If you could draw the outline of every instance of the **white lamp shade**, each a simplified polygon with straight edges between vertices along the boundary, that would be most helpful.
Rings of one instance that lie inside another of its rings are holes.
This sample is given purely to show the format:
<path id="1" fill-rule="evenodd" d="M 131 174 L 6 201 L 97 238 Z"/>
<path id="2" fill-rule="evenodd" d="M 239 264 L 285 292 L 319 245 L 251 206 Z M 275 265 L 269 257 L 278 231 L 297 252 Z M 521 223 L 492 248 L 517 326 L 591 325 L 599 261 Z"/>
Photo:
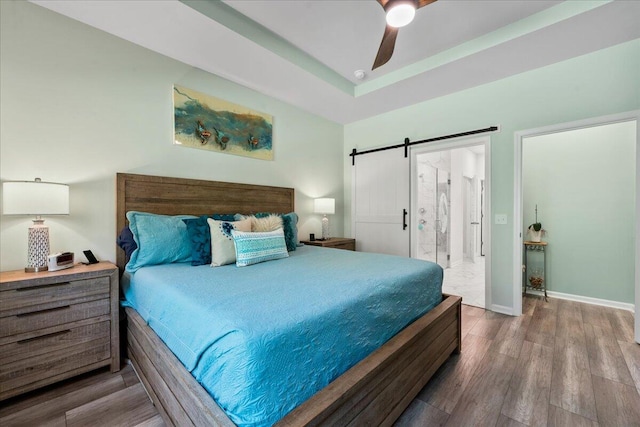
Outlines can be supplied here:
<path id="1" fill-rule="evenodd" d="M 69 214 L 69 186 L 64 184 L 36 181 L 9 181 L 3 183 L 3 214 L 8 215 L 65 215 Z"/>
<path id="2" fill-rule="evenodd" d="M 321 214 L 335 214 L 335 199 L 331 198 L 319 198 L 314 200 L 314 212 Z"/>

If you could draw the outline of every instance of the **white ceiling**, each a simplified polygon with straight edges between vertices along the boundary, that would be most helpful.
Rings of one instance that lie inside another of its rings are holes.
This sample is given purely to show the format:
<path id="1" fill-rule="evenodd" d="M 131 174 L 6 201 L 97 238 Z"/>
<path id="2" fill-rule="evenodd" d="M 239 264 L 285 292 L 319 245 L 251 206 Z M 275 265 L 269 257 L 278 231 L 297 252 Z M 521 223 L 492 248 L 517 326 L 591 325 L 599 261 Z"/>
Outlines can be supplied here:
<path id="1" fill-rule="evenodd" d="M 339 123 L 348 123 L 588 53 L 640 37 L 640 0 L 601 1 L 493 0 L 440 0 L 418 10 L 414 22 L 399 31 L 393 58 L 372 73 L 371 69 L 385 26 L 383 8 L 374 0 L 164 0 L 31 0 L 35 3 L 175 59 L 218 75 Z M 366 76 L 361 82 L 353 76 L 355 70 L 365 70 Z"/>

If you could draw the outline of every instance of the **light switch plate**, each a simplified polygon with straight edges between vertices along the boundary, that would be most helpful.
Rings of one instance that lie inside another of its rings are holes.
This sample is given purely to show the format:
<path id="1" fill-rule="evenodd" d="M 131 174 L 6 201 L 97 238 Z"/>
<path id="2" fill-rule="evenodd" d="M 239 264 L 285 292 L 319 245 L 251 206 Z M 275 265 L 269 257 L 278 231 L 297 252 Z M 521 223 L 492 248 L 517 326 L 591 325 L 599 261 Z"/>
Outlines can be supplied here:
<path id="1" fill-rule="evenodd" d="M 507 215 L 505 214 L 496 214 L 495 217 L 495 224 L 504 225 L 508 224 L 507 223 Z"/>

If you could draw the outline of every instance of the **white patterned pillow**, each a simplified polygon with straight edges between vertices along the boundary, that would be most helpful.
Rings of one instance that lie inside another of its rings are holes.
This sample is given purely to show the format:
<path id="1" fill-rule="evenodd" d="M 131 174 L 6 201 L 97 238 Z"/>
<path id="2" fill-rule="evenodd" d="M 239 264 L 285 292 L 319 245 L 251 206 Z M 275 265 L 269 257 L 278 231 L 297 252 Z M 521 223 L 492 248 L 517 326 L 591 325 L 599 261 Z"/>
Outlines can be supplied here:
<path id="1" fill-rule="evenodd" d="M 235 247 L 233 238 L 231 234 L 232 230 L 251 231 L 251 220 L 247 219 L 233 222 L 225 221 L 218 221 L 208 217 L 207 221 L 209 225 L 211 236 L 211 246 L 212 259 L 211 266 L 215 267 L 233 263 L 236 261 Z"/>
<path id="2" fill-rule="evenodd" d="M 232 230 L 231 233 L 235 242 L 236 258 L 236 265 L 240 267 L 254 264 L 266 261 L 289 257 L 284 237 L 283 229 L 280 228 L 274 231 L 264 232 L 245 232 Z"/>

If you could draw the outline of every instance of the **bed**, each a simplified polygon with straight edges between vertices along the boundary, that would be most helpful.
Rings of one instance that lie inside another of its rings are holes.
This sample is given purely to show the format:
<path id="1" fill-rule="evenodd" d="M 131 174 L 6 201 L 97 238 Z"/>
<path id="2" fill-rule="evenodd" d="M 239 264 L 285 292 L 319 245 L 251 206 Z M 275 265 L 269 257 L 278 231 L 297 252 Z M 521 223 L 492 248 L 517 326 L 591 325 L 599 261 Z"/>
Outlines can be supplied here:
<path id="1" fill-rule="evenodd" d="M 318 425 L 392 425 L 442 363 L 454 352 L 460 352 L 460 297 L 441 295 L 435 307 L 396 334 L 381 346 L 298 406 L 276 423 L 285 426 Z M 294 208 L 294 189 L 285 188 L 127 174 L 117 174 L 117 227 L 119 232 L 126 224 L 126 211 L 139 211 L 170 215 L 183 214 L 204 215 L 213 213 L 293 212 Z M 127 317 L 127 348 L 129 357 L 159 412 L 169 425 L 235 425 L 227 415 L 170 350 L 137 311 L 129 307 L 125 309 Z M 123 252 L 118 249 L 118 266 L 123 268 L 126 260 Z M 335 253 L 333 249 L 309 248 L 327 253 Z M 292 261 L 305 256 L 305 251 L 297 252 Z"/>

